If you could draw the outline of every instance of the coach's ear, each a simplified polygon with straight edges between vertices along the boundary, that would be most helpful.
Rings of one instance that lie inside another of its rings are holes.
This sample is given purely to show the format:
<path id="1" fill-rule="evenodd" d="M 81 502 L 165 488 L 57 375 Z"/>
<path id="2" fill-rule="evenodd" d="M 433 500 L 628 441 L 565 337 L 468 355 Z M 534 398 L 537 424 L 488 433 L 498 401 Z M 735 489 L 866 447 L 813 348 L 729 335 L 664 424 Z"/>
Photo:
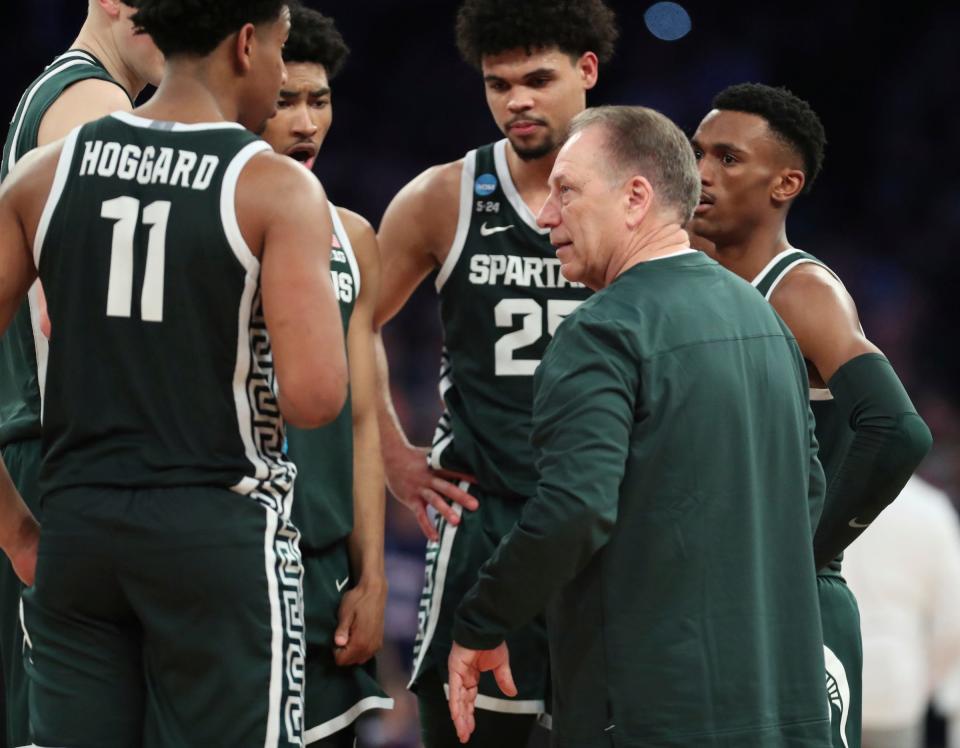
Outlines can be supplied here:
<path id="1" fill-rule="evenodd" d="M 255 37 L 256 28 L 252 23 L 247 23 L 238 31 L 236 40 L 235 53 L 236 61 L 241 72 L 245 73 L 249 72 L 252 67 L 252 60 L 253 46 L 256 42 Z"/>

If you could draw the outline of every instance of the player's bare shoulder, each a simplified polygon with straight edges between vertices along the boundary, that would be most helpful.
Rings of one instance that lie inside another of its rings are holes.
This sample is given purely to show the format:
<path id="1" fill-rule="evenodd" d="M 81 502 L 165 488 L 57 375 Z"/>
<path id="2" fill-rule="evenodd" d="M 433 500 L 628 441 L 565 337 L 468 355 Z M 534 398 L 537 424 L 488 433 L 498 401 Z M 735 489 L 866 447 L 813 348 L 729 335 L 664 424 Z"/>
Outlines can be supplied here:
<path id="1" fill-rule="evenodd" d="M 0 199 L 10 205 L 17 214 L 25 235 L 32 245 L 41 214 L 47 202 L 65 143 L 65 139 L 60 139 L 54 142 L 34 149 L 19 160 L 0 188 Z"/>
<path id="2" fill-rule="evenodd" d="M 271 222 L 284 220 L 288 216 L 315 215 L 328 209 L 324 191 L 320 183 L 311 173 L 289 157 L 265 150 L 255 154 L 243 168 L 237 180 L 235 206 L 240 228 L 250 248 L 256 254 L 264 234 Z"/>
<path id="3" fill-rule="evenodd" d="M 431 255 L 436 265 L 442 265 L 455 237 L 459 218 L 461 182 L 464 165 L 464 159 L 430 167 L 412 180 L 396 195 L 385 213 L 379 234 L 382 248 L 389 253 L 394 243 L 414 251 L 418 249 Z"/>
<path id="4" fill-rule="evenodd" d="M 64 136 L 77 125 L 90 122 L 118 111 L 130 112 L 133 108 L 127 92 L 117 83 L 99 78 L 90 78 L 74 83 L 64 90 L 46 112 L 41 121 L 37 137 L 40 144 L 50 143 Z"/>
<path id="5" fill-rule="evenodd" d="M 792 321 L 808 320 L 814 324 L 820 324 L 819 319 L 824 318 L 835 319 L 843 317 L 859 326 L 858 316 L 854 301 L 840 280 L 830 270 L 814 262 L 804 262 L 791 270 L 778 285 L 771 297 L 771 303 L 787 324 L 793 329 Z"/>
<path id="6" fill-rule="evenodd" d="M 345 229 L 352 244 L 366 243 L 376 239 L 375 231 L 369 221 L 357 212 L 351 210 L 340 206 L 336 206 L 337 213 Z"/>
<path id="7" fill-rule="evenodd" d="M 825 268 L 815 263 L 804 263 L 794 268 L 779 284 L 769 300 L 794 335 L 811 372 L 811 383 L 815 386 L 824 386 L 843 363 L 862 353 L 881 352 L 864 335 L 853 299 L 838 278 Z"/>

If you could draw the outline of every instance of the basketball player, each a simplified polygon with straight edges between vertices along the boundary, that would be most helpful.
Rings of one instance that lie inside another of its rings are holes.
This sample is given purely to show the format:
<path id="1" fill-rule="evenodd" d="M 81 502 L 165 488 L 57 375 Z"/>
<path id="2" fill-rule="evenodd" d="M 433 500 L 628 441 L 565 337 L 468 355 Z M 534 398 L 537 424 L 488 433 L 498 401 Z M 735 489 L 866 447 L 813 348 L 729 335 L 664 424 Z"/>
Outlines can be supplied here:
<path id="1" fill-rule="evenodd" d="M 379 232 L 383 281 L 376 317 L 377 326 L 392 318 L 426 276 L 435 269 L 445 343 L 439 384 L 445 407 L 430 451 L 411 446 L 391 409 L 384 366 L 380 421 L 387 480 L 392 493 L 415 513 L 428 539 L 426 576 L 411 685 L 418 695 L 423 742 L 429 748 L 459 744 L 448 714 L 445 693 L 453 614 L 463 594 L 475 583 L 479 568 L 514 524 L 537 481 L 530 443 L 533 374 L 558 324 L 590 294 L 587 287 L 564 279 L 546 233 L 534 220 L 549 192 L 547 180 L 569 121 L 586 107 L 586 93 L 597 83 L 598 65 L 611 57 L 617 33 L 613 12 L 599 0 L 513 2 L 509 0 L 467 0 L 459 9 L 456 39 L 463 58 L 482 72 L 489 108 L 505 139 L 470 151 L 460 160 L 429 169 L 403 188 L 387 209 Z M 508 641 L 516 657 L 519 697 L 505 700 L 489 675 L 481 682 L 475 745 L 524 746 L 538 713 L 543 713 L 548 677 L 545 631 L 540 619 L 521 630 Z M 436 528 L 427 519 L 427 505 L 439 512 Z M 471 476 L 459 486 L 447 479 L 454 475 Z"/>
<path id="2" fill-rule="evenodd" d="M 43 386 L 43 461 L 39 480 L 45 518 L 33 587 L 23 595 L 32 736 L 36 744 L 68 746 L 181 745 L 273 746 L 302 743 L 303 625 L 298 530 L 288 521 L 295 469 L 283 454 L 283 419 L 307 428 L 335 419 L 345 400 L 347 375 L 339 313 L 329 280 L 330 212 L 316 180 L 247 131 L 262 131 L 286 75 L 281 51 L 290 23 L 283 0 L 210 0 L 201 15 L 179 0 L 139 0 L 133 23 L 151 35 L 168 60 L 162 85 L 151 102 L 131 113 L 119 112 L 71 131 L 12 172 L 0 195 L 0 325 L 5 330 L 38 272 L 46 290 L 53 333 Z M 28 510 L 9 487 L 0 496 L 0 525 L 20 529 L 4 546 L 29 584 L 30 547 L 37 535 Z"/>
<path id="3" fill-rule="evenodd" d="M 387 586 L 384 569 L 384 488 L 376 410 L 376 375 L 372 320 L 379 279 L 379 254 L 372 226 L 357 213 L 332 206 L 333 240 L 330 261 L 334 288 L 340 307 L 347 344 L 351 386 L 346 407 L 332 424 L 318 430 L 287 429 L 288 455 L 298 467 L 292 518 L 301 533 L 301 550 L 303 555 L 306 640 L 305 744 L 313 746 L 353 746 L 355 737 L 354 721 L 361 713 L 374 708 L 392 708 L 393 703 L 377 685 L 373 656 L 382 644 Z M 298 7 L 291 9 L 291 31 L 283 52 L 288 77 L 279 95 L 277 114 L 269 120 L 263 137 L 277 153 L 283 153 L 311 168 L 332 122 L 331 80 L 340 70 L 349 50 L 331 20 L 313 9 Z"/>
<path id="4" fill-rule="evenodd" d="M 68 51 L 55 59 L 25 91 L 13 116 L 3 150 L 0 182 L 29 151 L 63 137 L 76 126 L 116 111 L 127 111 L 147 83 L 158 85 L 163 69 L 163 58 L 148 35 L 135 34 L 130 18 L 134 8 L 117 0 L 89 0 L 86 20 Z M 39 283 L 34 286 L 7 333 L 0 340 L 0 448 L 16 485 L 33 512 L 39 513 L 36 481 L 40 458 L 40 377 L 47 358 L 42 289 Z M 30 743 L 27 709 L 27 683 L 23 665 L 23 640 L 19 617 L 20 583 L 8 562 L 0 561 L 0 653 L 2 664 L 7 734 L 0 736 L 0 745 L 23 746 Z"/>
<path id="5" fill-rule="evenodd" d="M 863 333 L 854 302 L 835 273 L 815 257 L 790 245 L 786 235 L 786 218 L 796 198 L 810 190 L 822 166 L 825 133 L 820 120 L 808 104 L 785 89 L 756 84 L 738 84 L 722 91 L 692 138 L 702 181 L 702 195 L 691 225 L 693 232 L 714 244 L 714 256 L 729 269 L 752 283 L 774 307 L 797 339 L 807 365 L 820 459 L 827 477 L 827 493 L 823 512 L 813 538 L 835 748 L 860 746 L 862 649 L 856 600 L 841 575 L 841 553 L 898 494 L 930 447 L 931 437 L 887 359 Z"/>

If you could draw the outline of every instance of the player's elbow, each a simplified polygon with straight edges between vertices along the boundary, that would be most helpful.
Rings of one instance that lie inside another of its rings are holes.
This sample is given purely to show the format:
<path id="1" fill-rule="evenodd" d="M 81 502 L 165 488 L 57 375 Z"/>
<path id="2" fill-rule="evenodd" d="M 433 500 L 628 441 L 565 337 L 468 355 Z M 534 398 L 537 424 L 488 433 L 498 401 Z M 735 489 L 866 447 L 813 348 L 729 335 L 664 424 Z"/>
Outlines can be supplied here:
<path id="1" fill-rule="evenodd" d="M 894 433 L 895 445 L 891 452 L 901 463 L 902 468 L 912 473 L 932 448 L 933 440 L 932 435 L 927 425 L 917 413 L 907 413 L 898 418 Z"/>
<path id="2" fill-rule="evenodd" d="M 280 385 L 280 408 L 286 422 L 296 427 L 306 429 L 318 428 L 331 422 L 339 416 L 346 402 L 348 387 L 347 367 L 334 364 L 324 368 L 321 374 L 309 377 L 303 376 L 292 378 Z"/>

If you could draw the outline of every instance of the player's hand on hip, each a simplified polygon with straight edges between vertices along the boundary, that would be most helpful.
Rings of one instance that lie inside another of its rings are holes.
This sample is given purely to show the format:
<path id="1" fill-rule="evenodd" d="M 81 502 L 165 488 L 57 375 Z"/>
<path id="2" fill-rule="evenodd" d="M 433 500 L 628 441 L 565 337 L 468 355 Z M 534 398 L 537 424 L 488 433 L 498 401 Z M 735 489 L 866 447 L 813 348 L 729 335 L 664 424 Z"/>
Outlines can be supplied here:
<path id="1" fill-rule="evenodd" d="M 6 550 L 12 566 L 19 579 L 28 587 L 34 585 L 40 535 L 40 526 L 32 516 L 25 519 L 14 540 Z"/>
<path id="2" fill-rule="evenodd" d="M 438 473 L 430 468 L 427 461 L 428 448 L 409 447 L 391 457 L 385 456 L 385 465 L 387 485 L 393 495 L 404 505 L 413 512 L 425 536 L 436 543 L 440 537 L 425 509 L 430 505 L 451 524 L 456 525 L 461 520 L 451 504 L 456 503 L 471 511 L 476 510 L 479 505 L 477 499 L 447 478 L 456 479 L 470 477 L 448 472 Z"/>
<path id="3" fill-rule="evenodd" d="M 338 616 L 338 625 L 334 634 L 334 659 L 338 666 L 360 665 L 371 659 L 382 648 L 384 631 L 384 613 L 387 595 L 387 583 L 385 578 L 381 575 L 377 577 L 364 577 L 357 586 L 347 591 L 341 601 Z"/>
<path id="4" fill-rule="evenodd" d="M 449 688 L 448 702 L 452 720 L 461 743 L 467 743 L 475 727 L 474 712 L 481 672 L 492 671 L 499 688 L 506 695 L 512 697 L 517 695 L 517 690 L 513 680 L 509 662 L 509 652 L 505 641 L 492 650 L 473 650 L 454 643 L 448 658 Z"/>

